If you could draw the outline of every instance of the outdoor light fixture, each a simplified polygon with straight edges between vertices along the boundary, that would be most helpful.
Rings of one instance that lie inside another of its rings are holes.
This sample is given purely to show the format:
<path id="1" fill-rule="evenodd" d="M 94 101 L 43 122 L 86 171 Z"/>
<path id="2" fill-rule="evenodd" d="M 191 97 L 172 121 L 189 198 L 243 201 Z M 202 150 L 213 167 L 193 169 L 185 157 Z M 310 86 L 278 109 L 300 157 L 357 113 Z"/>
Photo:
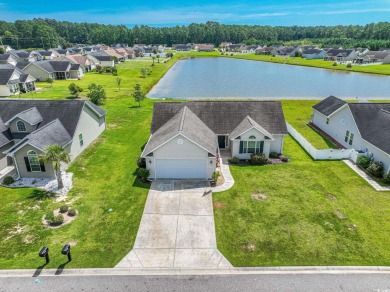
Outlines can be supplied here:
<path id="1" fill-rule="evenodd" d="M 43 247 L 39 253 L 39 257 L 45 257 L 46 260 L 46 264 L 48 264 L 50 260 L 49 259 L 49 248 L 47 247 Z"/>

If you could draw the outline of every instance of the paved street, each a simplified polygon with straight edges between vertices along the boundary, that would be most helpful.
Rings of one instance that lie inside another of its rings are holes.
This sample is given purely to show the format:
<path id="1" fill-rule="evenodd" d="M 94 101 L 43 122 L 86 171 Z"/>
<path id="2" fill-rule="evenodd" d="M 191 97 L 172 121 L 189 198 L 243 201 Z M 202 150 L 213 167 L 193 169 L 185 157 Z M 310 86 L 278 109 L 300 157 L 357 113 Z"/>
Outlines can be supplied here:
<path id="1" fill-rule="evenodd" d="M 151 291 L 155 292 L 170 291 L 213 291 L 217 292 L 252 291 L 331 291 L 365 291 L 386 292 L 390 292 L 390 279 L 389 274 L 339 274 L 335 275 L 323 274 L 319 274 L 298 275 L 291 274 L 287 275 L 238 275 L 216 276 L 89 276 L 79 277 L 75 276 L 41 277 L 37 279 L 32 277 L 16 278 L 0 278 L 0 291 L 14 292 L 17 291 L 76 291 Z"/>
<path id="2" fill-rule="evenodd" d="M 217 249 L 212 200 L 209 182 L 204 181 L 171 180 L 153 181 L 149 193 L 133 250 L 117 264 L 116 268 L 153 268 L 157 267 L 166 268 L 194 268 L 205 267 L 209 268 L 230 267 L 231 265 Z"/>

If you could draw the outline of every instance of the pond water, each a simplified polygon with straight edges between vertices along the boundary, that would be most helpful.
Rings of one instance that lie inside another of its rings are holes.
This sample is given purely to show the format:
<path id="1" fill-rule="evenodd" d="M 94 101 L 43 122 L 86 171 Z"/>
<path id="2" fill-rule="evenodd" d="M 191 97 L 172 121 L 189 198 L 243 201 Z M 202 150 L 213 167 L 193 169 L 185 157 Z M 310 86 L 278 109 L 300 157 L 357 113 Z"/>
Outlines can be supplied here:
<path id="1" fill-rule="evenodd" d="M 273 99 L 321 99 L 331 95 L 343 98 L 355 99 L 357 97 L 365 99 L 390 99 L 390 77 L 386 76 L 349 72 L 342 72 L 332 70 L 254 61 L 224 58 L 197 58 L 178 61 L 165 75 L 148 94 L 148 97 L 155 98 L 190 99 L 215 98 L 244 98 Z"/>

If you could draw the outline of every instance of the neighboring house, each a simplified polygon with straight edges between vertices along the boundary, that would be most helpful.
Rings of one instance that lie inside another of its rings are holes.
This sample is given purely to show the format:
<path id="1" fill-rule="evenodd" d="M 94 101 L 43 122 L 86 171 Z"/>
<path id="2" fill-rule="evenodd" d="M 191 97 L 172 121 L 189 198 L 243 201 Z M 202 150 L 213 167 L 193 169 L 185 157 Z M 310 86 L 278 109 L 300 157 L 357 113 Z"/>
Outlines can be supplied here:
<path id="1" fill-rule="evenodd" d="M 269 47 L 264 47 L 262 48 L 260 47 L 255 50 L 255 54 L 258 55 L 271 55 L 273 50 L 275 49 L 271 46 Z"/>
<path id="2" fill-rule="evenodd" d="M 10 64 L 6 64 L 4 65 L 0 65 L 0 97 L 6 97 L 18 94 L 20 92 L 24 93 L 30 91 L 35 91 L 35 79 L 32 75 L 27 74 L 18 68 Z"/>
<path id="3" fill-rule="evenodd" d="M 326 52 L 324 50 L 320 49 L 313 48 L 315 49 L 306 49 L 302 51 L 302 58 L 311 59 L 322 59 L 326 56 Z"/>
<path id="4" fill-rule="evenodd" d="M 220 48 L 226 48 L 228 46 L 234 44 L 231 42 L 223 42 L 220 44 Z"/>
<path id="5" fill-rule="evenodd" d="M 37 61 L 26 66 L 23 70 L 27 73 L 32 75 L 38 81 L 45 81 L 50 78 L 57 80 L 66 79 L 70 79 L 72 78 L 77 79 L 78 73 L 75 71 L 79 71 L 79 68 L 72 67 L 70 61 Z"/>
<path id="6" fill-rule="evenodd" d="M 35 57 L 29 52 L 25 50 L 12 50 L 8 52 L 8 53 L 12 54 L 18 62 L 21 61 L 25 61 L 32 62 L 37 61 Z"/>
<path id="7" fill-rule="evenodd" d="M 54 56 L 59 59 L 62 57 L 63 57 L 70 54 L 68 50 L 64 49 L 50 49 L 49 51 L 53 52 Z"/>
<path id="8" fill-rule="evenodd" d="M 17 59 L 12 55 L 8 53 L 4 54 L 0 54 L 0 64 L 11 64 L 15 66 L 16 66 L 17 62 Z"/>
<path id="9" fill-rule="evenodd" d="M 390 170 L 390 103 L 348 103 L 334 96 L 330 96 L 313 107 L 314 112 L 312 118 L 312 123 L 334 139 L 345 148 L 364 152 L 366 156 L 378 161 L 382 161 L 387 174 Z"/>
<path id="10" fill-rule="evenodd" d="M 354 61 L 357 63 L 361 64 L 380 63 L 390 63 L 390 51 L 370 51 L 360 56 Z"/>
<path id="11" fill-rule="evenodd" d="M 51 163 L 44 163 L 39 158 L 44 152 L 47 147 L 56 144 L 62 146 L 70 155 L 71 162 L 87 148 L 106 128 L 105 119 L 106 112 L 89 101 L 73 100 L 60 100 L 62 101 L 46 100 L 8 99 L 10 100 L 0 100 L 0 172 L 6 168 L 14 170 L 16 178 L 55 178 L 55 173 Z M 62 165 L 63 170 L 67 165 Z"/>
<path id="12" fill-rule="evenodd" d="M 191 50 L 191 46 L 188 46 L 184 44 L 177 44 L 173 46 L 173 50 L 174 49 L 177 51 L 189 51 Z"/>
<path id="13" fill-rule="evenodd" d="M 73 64 L 80 64 L 85 71 L 90 71 L 94 69 L 95 68 L 95 64 L 92 62 L 85 56 L 78 54 L 74 54 L 76 55 L 68 55 L 61 58 L 60 61 L 68 61 L 72 63 Z"/>
<path id="14" fill-rule="evenodd" d="M 220 155 L 220 150 L 229 151 L 231 155 L 243 159 L 250 159 L 250 154 L 257 152 L 264 153 L 268 158 L 270 152 L 282 153 L 284 137 L 287 133 L 286 125 L 280 101 L 224 101 L 220 102 L 200 101 L 193 101 L 189 102 L 158 102 L 154 104 L 150 138 L 143 151 L 142 155 L 146 160 L 147 168 L 150 172 L 150 179 L 171 178 L 183 178 L 210 179 L 216 168 L 216 160 Z"/>
<path id="15" fill-rule="evenodd" d="M 127 54 L 122 54 L 118 52 L 114 49 L 110 49 L 108 50 L 104 50 L 104 53 L 113 58 L 117 58 L 118 60 L 118 62 L 124 62 L 127 58 Z"/>
<path id="16" fill-rule="evenodd" d="M 246 46 L 243 44 L 233 44 L 226 46 L 225 49 L 227 52 L 241 52 L 241 50 Z"/>
<path id="17" fill-rule="evenodd" d="M 209 52 L 214 51 L 215 46 L 212 44 L 196 44 L 195 46 L 194 44 L 194 49 L 199 52 Z"/>
<path id="18" fill-rule="evenodd" d="M 251 46 L 246 46 L 240 51 L 244 54 L 255 54 L 256 50 L 263 47 L 261 46 L 263 45 L 249 45 Z"/>
<path id="19" fill-rule="evenodd" d="M 94 53 L 86 56 L 86 57 L 92 61 L 97 65 L 99 65 L 103 67 L 114 67 L 115 65 L 114 61 L 111 56 Z"/>
<path id="20" fill-rule="evenodd" d="M 357 57 L 356 53 L 354 49 L 349 49 L 345 50 L 341 49 L 331 49 L 326 52 L 326 57 L 325 55 L 324 60 L 342 62 L 350 62 L 354 61 Z"/>

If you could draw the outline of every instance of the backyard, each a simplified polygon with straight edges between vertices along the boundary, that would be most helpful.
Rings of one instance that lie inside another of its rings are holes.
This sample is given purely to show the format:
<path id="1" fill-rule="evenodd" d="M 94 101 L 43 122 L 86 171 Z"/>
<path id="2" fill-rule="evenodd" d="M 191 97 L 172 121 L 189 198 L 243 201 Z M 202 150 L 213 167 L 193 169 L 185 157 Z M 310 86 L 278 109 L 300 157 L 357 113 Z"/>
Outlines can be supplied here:
<path id="1" fill-rule="evenodd" d="M 376 192 L 342 162 L 313 162 L 295 141 L 288 137 L 285 143 L 285 153 L 292 159 L 291 163 L 261 167 L 232 166 L 232 173 L 237 183 L 231 190 L 213 195 L 218 207 L 215 212 L 218 246 L 233 265 L 245 266 L 256 265 L 298 265 L 347 264 L 388 265 L 390 257 L 387 236 L 390 229 L 389 194 Z M 78 218 L 70 224 L 57 229 L 45 229 L 41 223 L 43 215 L 62 205 L 35 189 L 9 189 L 0 187 L 2 202 L 0 206 L 0 255 L 0 268 L 38 268 L 45 260 L 38 257 L 38 252 L 44 245 L 50 248 L 51 262 L 45 268 L 63 268 L 67 258 L 59 253 L 64 244 L 71 242 L 73 260 L 65 268 L 88 267 L 113 267 L 132 249 L 150 185 L 137 183 L 133 174 L 136 168 L 135 162 L 148 138 L 154 100 L 145 99 L 139 108 L 131 96 L 135 84 L 139 83 L 146 92 L 158 81 L 175 61 L 155 65 L 150 76 L 141 78 L 139 68 L 151 65 L 144 62 L 127 62 L 118 66 L 118 77 L 122 78 L 120 91 L 116 83 L 116 76 L 89 73 L 80 81 L 57 81 L 51 86 L 45 83 L 36 84 L 41 88 L 36 94 L 21 96 L 28 98 L 63 99 L 71 98 L 67 87 L 71 82 L 75 82 L 84 89 L 82 96 L 86 96 L 88 83 L 102 84 L 107 93 L 107 99 L 103 107 L 107 112 L 107 129 L 98 140 L 76 160 L 69 170 L 74 173 L 74 187 L 68 195 L 68 200 L 79 212 Z M 317 101 L 282 101 L 287 121 L 319 148 L 329 147 L 328 142 L 307 126 L 306 122 L 310 120 L 311 108 Z M 255 193 L 266 194 L 267 200 L 255 201 L 250 196 Z"/>

